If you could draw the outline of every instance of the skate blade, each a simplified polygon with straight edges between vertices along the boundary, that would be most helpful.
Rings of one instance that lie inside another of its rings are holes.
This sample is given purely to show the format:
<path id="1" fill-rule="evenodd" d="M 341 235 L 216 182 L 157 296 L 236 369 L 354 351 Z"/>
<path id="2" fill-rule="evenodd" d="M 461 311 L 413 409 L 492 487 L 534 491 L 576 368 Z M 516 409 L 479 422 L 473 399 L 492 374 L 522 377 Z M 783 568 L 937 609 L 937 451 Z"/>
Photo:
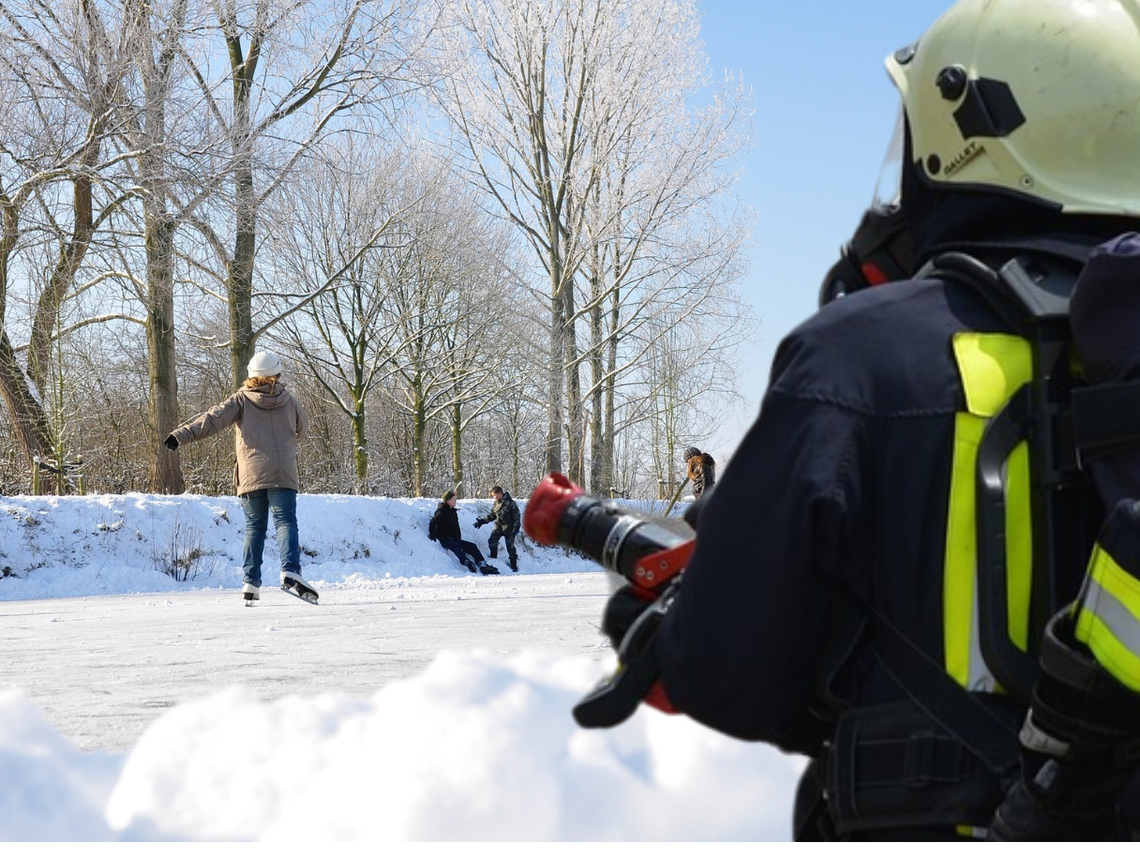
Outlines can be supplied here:
<path id="1" fill-rule="evenodd" d="M 313 605 L 318 605 L 318 596 L 311 592 L 301 592 L 295 588 L 282 585 L 281 590 L 287 593 Z"/>

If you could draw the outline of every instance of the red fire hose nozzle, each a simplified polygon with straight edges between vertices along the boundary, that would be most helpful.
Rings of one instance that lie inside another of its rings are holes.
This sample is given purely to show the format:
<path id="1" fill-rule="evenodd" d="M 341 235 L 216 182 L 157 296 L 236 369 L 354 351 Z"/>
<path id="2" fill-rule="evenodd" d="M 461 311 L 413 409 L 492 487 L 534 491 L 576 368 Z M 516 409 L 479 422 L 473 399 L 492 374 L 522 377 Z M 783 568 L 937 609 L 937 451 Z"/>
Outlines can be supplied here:
<path id="1" fill-rule="evenodd" d="M 524 530 L 529 537 L 543 545 L 556 545 L 558 541 L 558 528 L 566 509 L 573 500 L 583 494 L 584 490 L 569 480 L 566 476 L 556 472 L 552 472 L 538 484 L 527 503 L 523 519 Z"/>

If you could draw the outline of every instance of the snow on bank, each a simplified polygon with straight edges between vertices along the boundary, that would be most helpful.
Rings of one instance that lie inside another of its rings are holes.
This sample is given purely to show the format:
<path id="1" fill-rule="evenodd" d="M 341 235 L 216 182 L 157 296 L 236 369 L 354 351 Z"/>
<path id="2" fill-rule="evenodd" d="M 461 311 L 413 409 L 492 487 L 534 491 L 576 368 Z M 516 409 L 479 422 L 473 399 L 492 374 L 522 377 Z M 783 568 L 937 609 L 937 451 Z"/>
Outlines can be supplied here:
<path id="1" fill-rule="evenodd" d="M 219 693 L 165 710 L 127 754 L 80 753 L 17 688 L 0 693 L 0 840 L 120 841 L 147 840 L 787 840 L 795 781 L 803 763 L 763 746 L 735 742 L 690 722 L 643 708 L 619 729 L 596 733 L 575 726 L 570 709 L 598 679 L 597 660 L 524 651 L 509 657 L 485 652 L 442 652 L 422 675 L 390 684 L 368 697 L 334 693 L 265 702 L 219 677 Z M 239 587 L 243 518 L 236 498 L 133 496 L 0 499 L 0 566 L 14 574 L 0 579 L 0 600 Z M 389 588 L 416 577 L 468 577 L 451 556 L 425 538 L 434 501 L 302 495 L 298 506 L 307 577 L 321 588 Z M 522 573 L 562 573 L 598 569 L 579 557 L 527 544 L 519 548 Z M 459 505 L 464 536 L 485 546 L 485 536 L 470 525 L 489 506 L 480 500 Z M 165 565 L 190 577 L 180 582 L 161 572 Z M 275 550 L 271 532 L 266 561 Z"/>
<path id="2" fill-rule="evenodd" d="M 23 496 L 0 498 L 0 600 L 215 588 L 240 588 L 244 515 L 237 497 L 173 496 L 134 494 L 72 497 Z M 353 586 L 395 578 L 431 576 L 467 576 L 452 554 L 427 539 L 428 522 L 438 500 L 299 494 L 298 517 L 304 575 L 312 583 L 334 588 L 350 580 Z M 522 536 L 518 541 L 521 573 L 576 572 L 600 569 L 592 561 L 558 548 L 540 547 Z M 490 500 L 469 500 L 457 505 L 464 539 L 476 542 L 485 553 L 490 526 L 475 530 L 474 520 L 490 511 Z M 275 535 L 271 526 L 265 549 L 264 581 L 274 580 L 277 572 Z M 505 551 L 500 543 L 499 569 L 506 574 Z"/>

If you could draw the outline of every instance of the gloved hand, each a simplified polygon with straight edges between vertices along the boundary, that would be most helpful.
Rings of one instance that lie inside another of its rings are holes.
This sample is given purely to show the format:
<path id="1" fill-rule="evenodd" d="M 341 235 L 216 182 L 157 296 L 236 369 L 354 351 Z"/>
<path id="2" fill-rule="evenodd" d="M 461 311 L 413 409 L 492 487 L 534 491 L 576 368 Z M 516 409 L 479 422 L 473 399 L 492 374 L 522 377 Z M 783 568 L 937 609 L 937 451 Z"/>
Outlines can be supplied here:
<path id="1" fill-rule="evenodd" d="M 618 666 L 613 676 L 601 684 L 574 708 L 574 716 L 579 725 L 588 728 L 609 728 L 627 719 L 642 702 L 671 714 L 676 711 L 660 681 L 655 642 L 661 622 L 675 593 L 676 584 L 669 584 L 661 595 L 627 584 L 612 595 L 603 614 L 602 630 L 610 639 L 618 655 Z"/>
<path id="2" fill-rule="evenodd" d="M 485 523 L 485 521 L 481 519 L 476 519 L 474 526 L 477 529 L 481 528 Z"/>
<path id="3" fill-rule="evenodd" d="M 1104 839 L 1116 828 L 1114 800 L 1117 788 L 1123 791 L 1123 784 L 1111 779 L 1110 791 L 1105 792 L 1104 771 L 1090 771 L 1055 758 L 1048 758 L 1037 766 L 1030 764 L 1025 767 L 1022 775 L 1009 790 L 993 816 L 988 841 L 1095 841 Z M 1071 803 L 1060 809 L 1053 793 L 1072 792 L 1075 784 L 1078 792 L 1090 792 L 1106 802 L 1098 809 L 1088 809 L 1095 804 L 1082 804 L 1083 809 Z M 1069 787 L 1058 792 L 1053 786 L 1059 782 L 1068 783 Z"/>
<path id="4" fill-rule="evenodd" d="M 1117 682 L 1072 637 L 1072 621 L 1068 610 L 1063 610 L 1049 622 L 1042 638 L 1041 672 L 1034 687 L 1030 711 L 1020 735 L 1022 746 L 1022 773 L 996 811 L 990 827 L 990 841 L 1041 840 L 1073 840 L 1092 841 L 1118 838 L 1117 804 L 1140 761 L 1140 696 Z"/>
<path id="5" fill-rule="evenodd" d="M 179 446 L 179 443 L 176 437 L 172 433 L 166 437 L 163 443 L 165 447 L 172 451 L 176 450 Z"/>
<path id="6" fill-rule="evenodd" d="M 620 655 L 622 643 L 628 632 L 642 615 L 650 608 L 658 596 L 643 589 L 638 589 L 630 585 L 625 585 L 612 594 L 605 607 L 602 620 L 602 631 L 610 640 L 612 646 Z"/>

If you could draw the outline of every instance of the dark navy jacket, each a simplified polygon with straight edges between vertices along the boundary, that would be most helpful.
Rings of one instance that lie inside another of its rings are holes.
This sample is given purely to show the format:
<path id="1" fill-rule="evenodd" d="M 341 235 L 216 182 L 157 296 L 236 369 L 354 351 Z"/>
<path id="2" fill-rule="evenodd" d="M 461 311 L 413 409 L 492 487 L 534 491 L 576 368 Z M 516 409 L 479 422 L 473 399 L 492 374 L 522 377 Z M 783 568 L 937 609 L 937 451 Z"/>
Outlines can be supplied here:
<path id="1" fill-rule="evenodd" d="M 826 686 L 844 702 L 865 705 L 903 697 L 862 645 L 856 645 L 830 685 L 822 675 L 834 665 L 835 632 L 861 600 L 877 608 L 936 661 L 942 664 L 942 577 L 955 419 L 965 405 L 950 340 L 957 331 L 1002 332 L 1000 320 L 971 288 L 954 282 L 927 280 L 880 286 L 834 301 L 790 334 L 778 348 L 761 412 L 700 514 L 697 545 L 675 604 L 665 618 L 658 642 L 663 684 L 674 705 L 697 720 L 737 738 L 769 741 L 786 749 L 814 754 L 830 730 L 814 718 L 829 711 L 819 693 Z"/>

